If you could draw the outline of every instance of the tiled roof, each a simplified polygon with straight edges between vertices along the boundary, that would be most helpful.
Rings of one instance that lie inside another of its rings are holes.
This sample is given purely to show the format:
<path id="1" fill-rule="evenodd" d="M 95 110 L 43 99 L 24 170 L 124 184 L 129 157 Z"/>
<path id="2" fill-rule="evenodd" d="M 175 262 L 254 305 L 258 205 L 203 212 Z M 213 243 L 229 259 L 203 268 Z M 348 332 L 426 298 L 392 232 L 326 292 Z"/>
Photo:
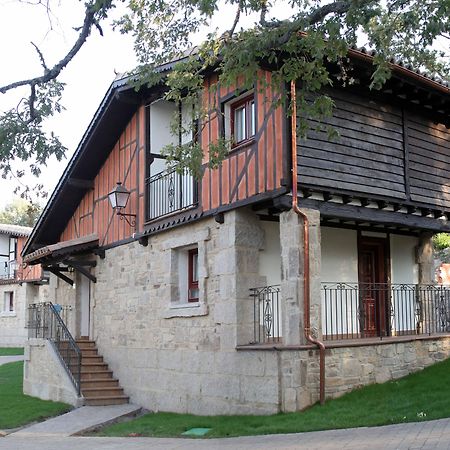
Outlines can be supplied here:
<path id="1" fill-rule="evenodd" d="M 1 224 L 0 222 L 0 234 L 6 234 L 11 235 L 17 237 L 27 237 L 31 234 L 32 228 L 23 226 L 8 224 Z"/>

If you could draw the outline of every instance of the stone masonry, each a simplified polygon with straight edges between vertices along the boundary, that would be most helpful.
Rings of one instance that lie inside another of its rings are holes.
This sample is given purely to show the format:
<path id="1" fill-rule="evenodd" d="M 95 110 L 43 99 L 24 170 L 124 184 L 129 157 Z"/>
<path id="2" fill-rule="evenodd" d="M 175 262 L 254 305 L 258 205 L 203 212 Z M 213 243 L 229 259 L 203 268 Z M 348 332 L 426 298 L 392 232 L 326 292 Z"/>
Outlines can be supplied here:
<path id="1" fill-rule="evenodd" d="M 318 351 L 303 340 L 302 257 L 302 220 L 292 212 L 281 213 L 280 221 L 281 259 L 282 272 L 283 347 L 255 349 L 247 345 L 252 341 L 254 325 L 253 302 L 249 295 L 249 288 L 266 285 L 258 270 L 259 256 L 265 245 L 265 234 L 255 213 L 244 208 L 226 213 L 224 224 L 219 224 L 209 218 L 151 236 L 146 247 L 134 242 L 106 250 L 106 259 L 97 258 L 97 265 L 92 272 L 97 278 L 97 283 L 91 283 L 91 310 L 90 337 L 96 341 L 99 349 L 132 402 L 150 409 L 199 414 L 265 414 L 303 409 L 318 400 L 319 380 Z M 326 395 L 333 398 L 361 385 L 395 379 L 449 356 L 450 347 L 448 338 L 413 340 L 379 342 L 374 345 L 327 349 L 326 362 Z M 316 211 L 305 210 L 310 220 L 311 289 L 312 331 L 320 337 L 320 217 Z M 180 296 L 180 275 L 183 253 L 194 247 L 198 247 L 200 301 L 195 304 L 186 303 Z M 39 350 L 31 349 L 27 364 L 27 385 L 30 393 L 40 394 L 32 385 L 40 385 L 43 392 L 56 395 L 55 379 L 49 377 L 50 389 L 40 375 L 34 357 Z M 77 307 L 77 274 L 68 274 L 76 280 L 75 289 L 60 281 L 47 287 L 47 295 L 57 303 Z M 78 327 L 75 313 L 69 321 L 71 330 L 76 335 Z"/>

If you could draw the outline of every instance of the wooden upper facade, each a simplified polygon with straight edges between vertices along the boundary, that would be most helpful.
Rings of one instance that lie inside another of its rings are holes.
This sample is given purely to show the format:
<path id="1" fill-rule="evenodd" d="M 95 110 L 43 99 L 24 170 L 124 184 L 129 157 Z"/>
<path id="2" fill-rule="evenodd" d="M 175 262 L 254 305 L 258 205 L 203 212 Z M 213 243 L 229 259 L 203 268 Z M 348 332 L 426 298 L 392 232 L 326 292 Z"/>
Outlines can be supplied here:
<path id="1" fill-rule="evenodd" d="M 179 107 L 163 100 L 161 91 L 147 89 L 137 94 L 123 80 L 113 83 L 38 223 L 24 252 L 28 255 L 41 247 L 63 241 L 70 241 L 96 234 L 100 247 L 108 247 L 210 215 L 218 215 L 225 210 L 249 204 L 273 212 L 276 199 L 284 196 L 284 208 L 287 204 L 291 185 L 291 120 L 283 105 L 275 102 L 278 94 L 268 88 L 260 89 L 263 78 L 270 86 L 270 72 L 262 71 L 254 89 L 244 94 L 217 84 L 215 75 L 206 78 L 203 100 L 208 112 L 205 122 L 199 125 L 199 137 L 204 153 L 204 175 L 198 184 L 190 175 L 164 172 L 164 163 L 160 149 L 167 139 L 169 126 L 166 114 Z M 325 121 L 339 133 L 339 139 L 330 140 L 326 133 L 317 129 L 318 124 L 311 120 L 308 138 L 297 140 L 298 166 L 298 185 L 306 201 L 315 193 L 322 195 L 321 202 L 332 202 L 333 207 L 348 207 L 356 198 L 361 209 L 375 201 L 385 213 L 415 215 L 428 221 L 415 222 L 417 229 L 432 223 L 438 224 L 433 230 L 446 229 L 445 215 L 450 213 L 450 181 L 446 165 L 450 160 L 450 134 L 445 123 L 446 112 L 450 109 L 450 91 L 443 86 L 439 89 L 413 77 L 410 83 L 403 73 L 397 95 L 371 92 L 363 86 L 356 88 L 329 88 L 326 92 L 336 103 L 333 117 Z M 250 115 L 252 122 L 245 125 L 249 135 L 231 147 L 228 155 L 219 168 L 210 170 L 207 165 L 207 144 L 229 135 L 233 124 L 231 115 L 241 121 Z M 136 214 L 135 226 L 115 214 L 109 203 L 108 194 L 119 181 L 131 192 L 125 214 Z M 394 76 L 385 89 L 394 89 L 399 80 Z M 234 113 L 245 103 L 248 112 Z M 300 112 L 298 120 L 307 120 Z"/>

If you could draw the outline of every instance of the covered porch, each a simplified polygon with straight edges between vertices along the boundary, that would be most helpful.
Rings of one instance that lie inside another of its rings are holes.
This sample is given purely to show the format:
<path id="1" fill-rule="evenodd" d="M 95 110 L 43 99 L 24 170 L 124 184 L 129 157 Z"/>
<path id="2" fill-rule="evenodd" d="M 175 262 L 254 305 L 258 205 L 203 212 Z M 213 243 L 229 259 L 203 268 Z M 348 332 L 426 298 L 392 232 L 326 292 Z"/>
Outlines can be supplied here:
<path id="1" fill-rule="evenodd" d="M 390 340 L 448 334 L 450 330 L 450 287 L 435 283 L 434 263 L 431 238 L 435 230 L 429 229 L 433 219 L 416 215 L 412 217 L 415 226 L 396 225 L 391 222 L 383 222 L 335 217 L 321 213 L 320 208 L 303 209 L 309 219 L 309 251 L 310 329 L 315 338 L 328 344 L 367 339 Z M 253 315 L 253 334 L 251 344 L 287 346 L 307 344 L 304 335 L 304 270 L 303 219 L 291 210 L 280 212 L 278 226 L 279 249 L 278 258 L 279 281 L 274 279 L 274 270 L 259 273 L 262 277 L 269 275 L 272 282 L 251 287 L 250 296 Z M 437 228 L 443 223 L 435 218 Z M 267 258 L 262 251 L 260 259 Z M 396 212 L 392 211 L 395 223 Z"/>

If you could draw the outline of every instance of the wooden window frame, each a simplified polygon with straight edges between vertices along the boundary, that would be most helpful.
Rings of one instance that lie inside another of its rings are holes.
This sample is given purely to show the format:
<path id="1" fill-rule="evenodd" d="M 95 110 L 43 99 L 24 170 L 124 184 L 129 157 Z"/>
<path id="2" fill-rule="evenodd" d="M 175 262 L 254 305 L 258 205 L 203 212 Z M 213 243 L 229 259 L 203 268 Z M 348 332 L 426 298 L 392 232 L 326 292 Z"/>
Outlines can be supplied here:
<path id="1" fill-rule="evenodd" d="M 254 94 L 252 93 L 235 102 L 230 104 L 230 133 L 233 141 L 232 144 L 232 148 L 243 145 L 250 142 L 254 139 L 256 132 L 256 121 L 255 124 L 255 130 L 252 129 L 252 121 L 256 119 L 256 109 Z M 235 141 L 235 113 L 237 109 L 241 109 L 243 105 L 245 109 L 245 138 L 239 141 Z M 252 113 L 252 103 L 254 106 L 254 110 Z"/>
<path id="2" fill-rule="evenodd" d="M 191 290 L 195 290 L 199 292 L 198 269 L 198 248 L 188 250 L 188 303 L 199 302 L 199 296 L 195 297 L 191 297 Z M 194 256 L 197 256 L 197 278 L 198 279 L 194 280 Z"/>

